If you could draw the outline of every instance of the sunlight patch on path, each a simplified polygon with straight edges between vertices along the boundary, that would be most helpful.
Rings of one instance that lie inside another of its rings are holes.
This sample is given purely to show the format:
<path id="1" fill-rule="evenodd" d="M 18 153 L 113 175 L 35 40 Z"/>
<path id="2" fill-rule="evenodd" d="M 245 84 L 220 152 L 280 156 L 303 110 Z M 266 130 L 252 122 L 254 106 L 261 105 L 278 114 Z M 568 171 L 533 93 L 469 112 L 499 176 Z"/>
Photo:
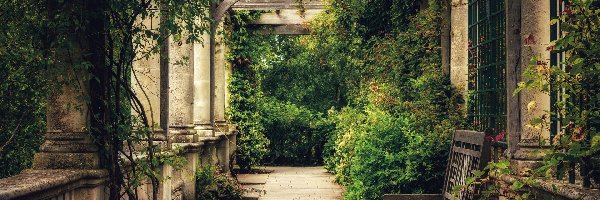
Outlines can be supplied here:
<path id="1" fill-rule="evenodd" d="M 333 200 L 342 199 L 343 192 L 343 188 L 334 182 L 334 176 L 326 172 L 325 168 L 320 167 L 259 167 L 258 169 L 271 172 L 266 174 L 239 174 L 238 179 L 245 189 L 249 189 L 261 200 L 311 200 L 315 199 L 324 200 Z"/>

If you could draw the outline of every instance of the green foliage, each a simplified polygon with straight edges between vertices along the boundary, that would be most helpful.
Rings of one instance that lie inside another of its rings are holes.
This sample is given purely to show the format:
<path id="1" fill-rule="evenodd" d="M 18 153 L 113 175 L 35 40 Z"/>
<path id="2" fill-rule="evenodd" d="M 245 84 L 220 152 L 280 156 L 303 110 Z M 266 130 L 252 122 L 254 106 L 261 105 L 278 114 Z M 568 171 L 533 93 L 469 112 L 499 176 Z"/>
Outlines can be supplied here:
<path id="1" fill-rule="evenodd" d="M 417 14 L 407 17 L 408 25 L 392 30 L 384 37 L 374 37 L 366 41 L 361 38 L 347 38 L 345 33 L 336 29 L 337 25 L 327 18 L 340 16 L 327 16 L 313 24 L 319 28 L 312 38 L 321 42 L 320 38 L 326 38 L 324 47 L 322 43 L 315 44 L 316 55 L 325 55 L 329 65 L 352 71 L 347 73 L 347 94 L 350 107 L 330 115 L 336 126 L 336 130 L 326 145 L 325 158 L 326 168 L 335 173 L 338 181 L 347 186 L 346 199 L 380 199 L 383 194 L 399 192 L 406 193 L 437 193 L 441 190 L 450 136 L 455 128 L 463 125 L 461 105 L 462 101 L 445 76 L 441 73 L 439 47 L 440 14 L 439 6 L 431 2 L 428 7 Z M 333 50 L 329 49 L 336 44 L 341 46 Z M 355 55 L 350 57 L 342 55 Z"/>
<path id="2" fill-rule="evenodd" d="M 47 94 L 46 68 L 53 59 L 45 57 L 43 31 L 46 27 L 46 16 L 42 14 L 43 2 L 33 1 L 20 1 L 2 0 L 0 6 L 0 42 L 0 79 L 0 178 L 14 175 L 31 166 L 32 157 L 43 141 L 43 134 L 45 130 L 45 105 Z"/>
<path id="3" fill-rule="evenodd" d="M 230 177 L 225 174 L 222 174 L 219 169 L 218 171 L 216 166 L 205 166 L 197 169 L 195 176 L 196 184 L 196 199 L 201 200 L 241 200 L 244 191 L 237 181 Z"/>
<path id="4" fill-rule="evenodd" d="M 311 165 L 322 163 L 322 156 L 323 148 L 329 134 L 332 130 L 332 124 L 328 123 L 321 115 L 301 106 L 287 102 L 282 102 L 272 98 L 265 98 L 261 108 L 261 113 L 262 123 L 266 129 L 266 136 L 270 141 L 269 147 L 270 151 L 265 159 L 265 163 L 282 164 Z"/>
<path id="5" fill-rule="evenodd" d="M 229 90 L 231 94 L 230 99 L 230 106 L 228 111 L 228 115 L 232 121 L 236 123 L 240 131 L 238 136 L 236 158 L 237 163 L 241 168 L 248 169 L 260 163 L 268 151 L 269 140 L 266 137 L 264 133 L 265 129 L 262 123 L 259 109 L 260 103 L 260 94 L 255 85 L 250 82 L 248 75 L 236 69 L 229 80 Z"/>
<path id="6" fill-rule="evenodd" d="M 260 124 L 263 132 L 270 141 L 270 151 L 264 161 L 279 163 L 296 164 L 297 160 L 311 165 L 316 150 L 323 149 L 322 155 L 327 169 L 335 174 L 337 181 L 347 186 L 346 199 L 380 199 L 384 193 L 440 192 L 450 137 L 455 128 L 463 125 L 460 95 L 451 87 L 448 78 L 442 73 L 439 43 L 440 29 L 440 7 L 433 0 L 426 6 L 416 1 L 390 1 L 369 2 L 359 1 L 333 1 L 333 6 L 311 24 L 312 35 L 300 37 L 278 36 L 258 36 L 248 33 L 233 42 L 241 47 L 233 47 L 231 60 L 235 69 L 233 81 L 245 80 L 245 104 L 239 104 L 240 99 L 232 99 L 232 115 L 248 112 L 257 118 L 239 122 L 251 121 Z M 377 18 L 378 14 L 395 19 Z M 389 6 L 403 10 L 389 10 Z M 385 26 L 381 24 L 391 24 L 396 26 Z"/>
<path id="7" fill-rule="evenodd" d="M 438 191 L 443 186 L 441 181 L 443 177 L 445 166 L 433 161 L 443 160 L 447 157 L 448 141 L 442 139 L 435 133 L 427 133 L 417 132 L 413 124 L 416 120 L 409 117 L 395 116 L 380 110 L 371 110 L 367 108 L 367 121 L 368 127 L 365 133 L 356 135 L 355 149 L 350 168 L 350 182 L 346 195 L 346 199 L 380 199 L 383 193 L 413 193 Z"/>
<path id="8" fill-rule="evenodd" d="M 229 19 L 227 19 L 228 29 L 226 33 L 226 43 L 231 50 L 227 56 L 232 66 L 233 74 L 229 77 L 230 105 L 228 112 L 229 120 L 237 124 L 240 132 L 238 136 L 236 158 L 237 164 L 242 168 L 249 169 L 253 166 L 258 165 L 268 152 L 269 141 L 265 135 L 265 128 L 261 121 L 260 110 L 262 94 L 255 67 L 251 64 L 257 63 L 262 53 L 269 52 L 266 45 L 258 37 L 245 27 L 249 21 L 257 19 L 261 12 L 238 11 L 231 11 Z"/>

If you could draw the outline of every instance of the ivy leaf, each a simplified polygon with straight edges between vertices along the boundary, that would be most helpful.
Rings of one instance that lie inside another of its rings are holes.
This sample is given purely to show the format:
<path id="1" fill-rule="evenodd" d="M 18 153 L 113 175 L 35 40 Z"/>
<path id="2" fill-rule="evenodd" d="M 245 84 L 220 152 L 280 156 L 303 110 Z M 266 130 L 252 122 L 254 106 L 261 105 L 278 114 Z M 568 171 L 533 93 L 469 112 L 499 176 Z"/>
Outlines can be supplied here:
<path id="1" fill-rule="evenodd" d="M 511 185 L 511 189 L 514 190 L 520 190 L 524 186 L 526 185 L 522 182 L 520 181 L 516 181 Z"/>

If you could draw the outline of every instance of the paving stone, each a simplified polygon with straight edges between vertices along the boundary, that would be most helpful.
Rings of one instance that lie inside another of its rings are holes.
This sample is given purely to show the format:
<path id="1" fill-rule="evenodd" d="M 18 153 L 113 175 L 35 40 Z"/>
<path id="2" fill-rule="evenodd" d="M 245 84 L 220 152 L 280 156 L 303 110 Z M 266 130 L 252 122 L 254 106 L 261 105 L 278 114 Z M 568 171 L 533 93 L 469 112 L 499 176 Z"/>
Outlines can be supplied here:
<path id="1" fill-rule="evenodd" d="M 315 199 L 322 200 L 333 200 L 342 199 L 344 191 L 342 187 L 334 182 L 334 176 L 330 174 L 322 167 L 279 167 L 260 167 L 259 170 L 272 171 L 267 174 L 239 174 L 238 179 L 243 187 L 251 191 L 247 196 L 255 197 L 258 193 L 260 200 L 311 200 Z"/>

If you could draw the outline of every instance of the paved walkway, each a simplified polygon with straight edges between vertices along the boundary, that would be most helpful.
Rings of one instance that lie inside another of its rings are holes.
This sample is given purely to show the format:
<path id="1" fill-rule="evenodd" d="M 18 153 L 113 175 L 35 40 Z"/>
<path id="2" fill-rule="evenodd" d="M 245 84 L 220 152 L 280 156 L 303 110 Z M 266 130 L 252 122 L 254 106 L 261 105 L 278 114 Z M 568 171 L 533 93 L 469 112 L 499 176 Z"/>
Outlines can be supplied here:
<path id="1" fill-rule="evenodd" d="M 262 200 L 311 200 L 315 199 L 326 200 L 333 200 L 342 199 L 343 188 L 334 182 L 334 176 L 330 174 L 322 167 L 258 167 L 262 171 L 270 172 L 271 173 L 257 174 L 238 174 L 238 179 L 243 187 L 252 191 L 248 196 Z"/>

